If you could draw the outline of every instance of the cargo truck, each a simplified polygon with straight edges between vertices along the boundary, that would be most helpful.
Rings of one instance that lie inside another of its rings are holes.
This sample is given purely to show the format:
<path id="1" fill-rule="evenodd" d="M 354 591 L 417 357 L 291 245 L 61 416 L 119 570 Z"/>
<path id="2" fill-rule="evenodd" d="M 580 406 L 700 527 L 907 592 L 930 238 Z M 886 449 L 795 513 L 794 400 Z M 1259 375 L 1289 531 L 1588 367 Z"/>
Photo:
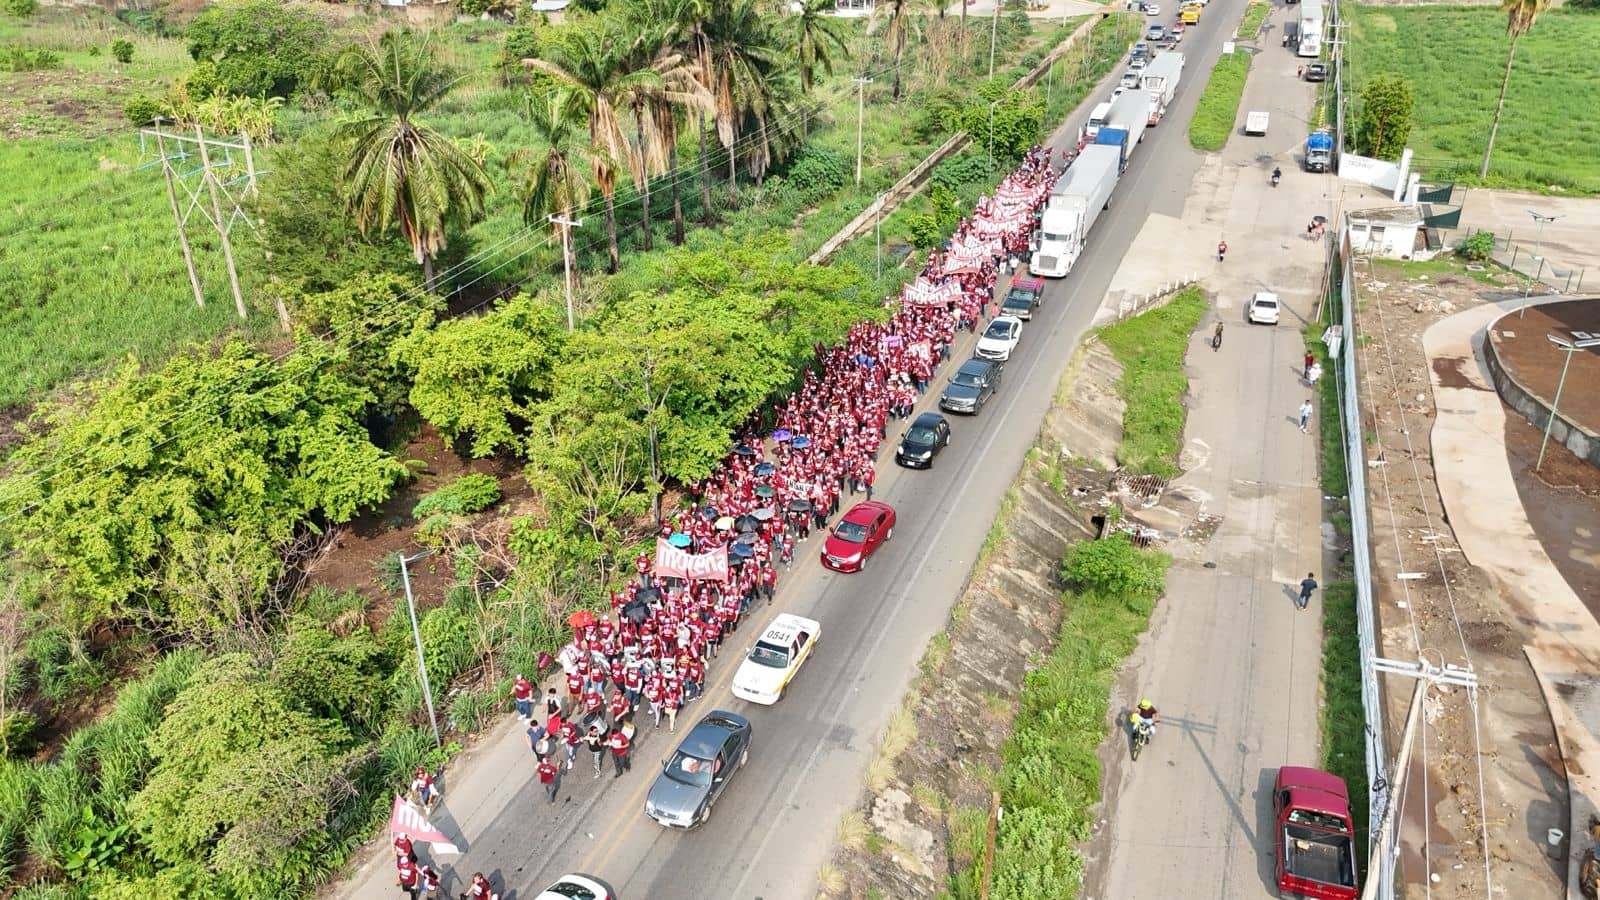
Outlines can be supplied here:
<path id="1" fill-rule="evenodd" d="M 1105 124 L 1111 108 L 1111 102 L 1102 102 L 1093 107 L 1084 130 L 1084 136 L 1087 140 L 1094 141 L 1101 127 Z"/>
<path id="2" fill-rule="evenodd" d="M 1143 138 L 1144 132 L 1149 123 L 1149 110 L 1150 102 L 1147 90 L 1130 89 L 1114 100 L 1106 121 L 1106 126 L 1124 129 L 1128 135 L 1126 155 L 1131 156 L 1133 149 Z"/>
<path id="3" fill-rule="evenodd" d="M 1064 277 L 1070 272 L 1083 249 L 1089 233 L 1102 210 L 1109 207 L 1122 165 L 1121 149 L 1115 146 L 1093 145 L 1084 149 L 1057 182 L 1042 214 L 1039 242 L 1029 267 L 1033 274 L 1053 278 Z"/>
<path id="4" fill-rule="evenodd" d="M 1299 57 L 1315 58 L 1320 57 L 1323 26 L 1323 9 L 1322 0 L 1304 0 L 1298 12 L 1298 46 L 1297 53 Z"/>
<path id="5" fill-rule="evenodd" d="M 1185 61 L 1184 54 L 1174 51 L 1164 51 L 1157 54 L 1141 75 L 1141 88 L 1151 95 L 1149 125 L 1156 125 L 1175 95 Z"/>
<path id="6" fill-rule="evenodd" d="M 1092 145 L 1111 147 L 1117 153 L 1119 174 L 1126 169 L 1131 149 L 1128 140 L 1128 132 L 1124 129 L 1107 125 L 1101 127 Z"/>
<path id="7" fill-rule="evenodd" d="M 1332 166 L 1333 137 L 1327 130 L 1320 130 L 1310 134 L 1307 138 L 1304 163 L 1307 172 L 1327 172 Z"/>
<path id="8" fill-rule="evenodd" d="M 1344 781 L 1335 775 L 1307 767 L 1284 766 L 1280 769 L 1275 781 L 1273 798 L 1276 826 L 1276 873 L 1280 895 L 1316 898 L 1320 900 L 1357 900 L 1358 888 L 1353 825 L 1350 813 L 1348 789 Z"/>

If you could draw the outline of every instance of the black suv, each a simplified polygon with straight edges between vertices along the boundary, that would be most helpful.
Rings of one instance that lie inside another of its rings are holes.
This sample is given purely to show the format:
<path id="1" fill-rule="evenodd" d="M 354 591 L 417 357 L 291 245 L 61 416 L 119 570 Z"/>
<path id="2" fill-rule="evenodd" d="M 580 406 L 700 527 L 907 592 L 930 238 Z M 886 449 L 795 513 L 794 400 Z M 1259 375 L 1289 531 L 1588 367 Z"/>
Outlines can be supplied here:
<path id="1" fill-rule="evenodd" d="M 997 390 L 1000 381 L 1002 368 L 998 362 L 973 358 L 963 363 L 950 380 L 939 401 L 939 407 L 945 411 L 975 415 Z"/>
<path id="2" fill-rule="evenodd" d="M 931 468 L 933 459 L 948 443 L 950 436 L 950 428 L 946 419 L 937 413 L 925 412 L 917 417 L 903 436 L 896 453 L 896 461 L 903 466 L 913 468 Z"/>
<path id="3" fill-rule="evenodd" d="M 1329 63 L 1319 61 L 1308 64 L 1305 69 L 1303 77 L 1306 81 L 1317 82 L 1325 81 L 1328 77 L 1330 69 Z"/>

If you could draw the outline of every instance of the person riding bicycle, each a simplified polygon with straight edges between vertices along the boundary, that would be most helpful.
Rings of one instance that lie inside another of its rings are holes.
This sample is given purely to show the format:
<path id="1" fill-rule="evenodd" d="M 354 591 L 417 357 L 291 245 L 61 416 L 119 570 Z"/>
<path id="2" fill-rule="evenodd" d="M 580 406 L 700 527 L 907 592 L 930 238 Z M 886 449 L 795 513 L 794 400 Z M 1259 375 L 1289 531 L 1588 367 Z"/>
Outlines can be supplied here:
<path id="1" fill-rule="evenodd" d="M 1152 738 L 1156 726 L 1159 722 L 1160 718 L 1159 712 L 1149 699 L 1140 699 L 1136 710 L 1130 714 L 1130 723 L 1135 729 L 1146 729 Z"/>

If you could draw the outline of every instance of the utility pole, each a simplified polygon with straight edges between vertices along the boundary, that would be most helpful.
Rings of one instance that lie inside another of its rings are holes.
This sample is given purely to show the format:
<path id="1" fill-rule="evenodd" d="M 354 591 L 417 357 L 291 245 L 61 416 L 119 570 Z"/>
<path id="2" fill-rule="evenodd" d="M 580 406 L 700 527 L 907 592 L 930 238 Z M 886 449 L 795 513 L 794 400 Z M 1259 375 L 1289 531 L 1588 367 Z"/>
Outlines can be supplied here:
<path id="1" fill-rule="evenodd" d="M 1547 339 L 1564 353 L 1565 357 L 1551 406 L 1534 471 L 1540 470 L 1558 408 L 1565 381 L 1572 357 L 1575 352 L 1600 346 L 1600 337 L 1577 337 L 1584 332 L 1578 332 L 1565 337 L 1547 334 Z"/>
<path id="2" fill-rule="evenodd" d="M 858 85 L 858 117 L 857 140 L 857 154 L 855 176 L 855 186 L 860 187 L 862 174 L 862 133 L 864 114 L 864 90 L 866 85 L 872 83 L 873 78 L 863 76 L 850 79 Z"/>
<path id="3" fill-rule="evenodd" d="M 989 134 L 988 147 L 989 167 L 992 171 L 994 167 L 994 159 L 993 155 L 994 145 L 994 114 L 996 105 L 1001 102 L 1003 98 L 991 102 L 989 105 Z"/>
<path id="4" fill-rule="evenodd" d="M 552 214 L 547 217 L 548 221 L 559 228 L 562 240 L 562 250 L 564 273 L 567 323 L 569 334 L 575 328 L 570 239 L 571 228 L 582 227 L 582 220 L 572 220 L 565 216 Z"/>
<path id="5" fill-rule="evenodd" d="M 408 569 L 408 564 L 431 555 L 436 551 L 428 550 L 410 557 L 400 556 L 399 560 L 403 584 L 408 606 L 417 655 L 418 668 L 427 710 L 437 746 L 442 748 L 442 740 L 435 712 L 428 678 L 418 622 Z"/>
<path id="6" fill-rule="evenodd" d="M 204 297 L 195 266 L 192 249 L 186 232 L 185 219 L 178 202 L 171 159 L 166 152 L 165 136 L 160 129 L 161 120 L 157 118 L 155 134 L 168 196 L 177 227 L 180 245 L 195 298 L 198 306 L 204 307 Z"/>
<path id="7" fill-rule="evenodd" d="M 1399 848 L 1394 847 L 1399 800 L 1404 794 L 1406 777 L 1410 764 L 1411 750 L 1416 734 L 1426 690 L 1430 685 L 1440 684 L 1466 688 L 1469 703 L 1476 704 L 1477 677 L 1472 670 L 1452 665 L 1434 666 L 1425 661 L 1410 663 L 1374 657 L 1371 663 L 1375 672 L 1411 677 L 1417 681 L 1410 706 L 1393 774 L 1388 780 L 1388 791 L 1379 826 L 1374 830 L 1376 837 L 1371 844 L 1368 871 L 1361 900 L 1376 900 L 1394 897 L 1393 864 Z M 1486 885 L 1485 896 L 1493 896 L 1493 891 Z"/>
<path id="8" fill-rule="evenodd" d="M 875 278 L 881 279 L 882 248 L 881 237 L 881 210 L 887 194 L 880 194 L 876 200 L 875 219 L 875 239 L 876 257 Z"/>
<path id="9" fill-rule="evenodd" d="M 988 76 L 991 80 L 994 76 L 998 18 L 1001 0 L 994 0 L 995 4 L 992 17 L 991 38 L 991 46 L 989 62 L 989 72 Z"/>

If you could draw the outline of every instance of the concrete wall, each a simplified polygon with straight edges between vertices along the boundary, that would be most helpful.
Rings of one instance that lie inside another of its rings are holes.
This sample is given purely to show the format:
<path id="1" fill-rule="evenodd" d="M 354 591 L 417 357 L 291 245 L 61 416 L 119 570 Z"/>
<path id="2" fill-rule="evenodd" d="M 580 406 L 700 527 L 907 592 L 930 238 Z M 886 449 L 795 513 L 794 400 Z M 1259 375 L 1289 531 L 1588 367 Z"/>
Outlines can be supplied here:
<path id="1" fill-rule="evenodd" d="M 1526 388 L 1506 371 L 1498 359 L 1493 335 L 1498 327 L 1498 319 L 1489 326 L 1488 336 L 1483 344 L 1486 363 L 1498 393 L 1503 400 L 1542 432 L 1551 419 L 1549 401 Z M 1558 413 L 1550 430 L 1551 439 L 1562 444 L 1580 458 L 1600 468 L 1600 436 Z M 1583 385 L 1568 385 L 1569 388 L 1586 389 Z"/>

